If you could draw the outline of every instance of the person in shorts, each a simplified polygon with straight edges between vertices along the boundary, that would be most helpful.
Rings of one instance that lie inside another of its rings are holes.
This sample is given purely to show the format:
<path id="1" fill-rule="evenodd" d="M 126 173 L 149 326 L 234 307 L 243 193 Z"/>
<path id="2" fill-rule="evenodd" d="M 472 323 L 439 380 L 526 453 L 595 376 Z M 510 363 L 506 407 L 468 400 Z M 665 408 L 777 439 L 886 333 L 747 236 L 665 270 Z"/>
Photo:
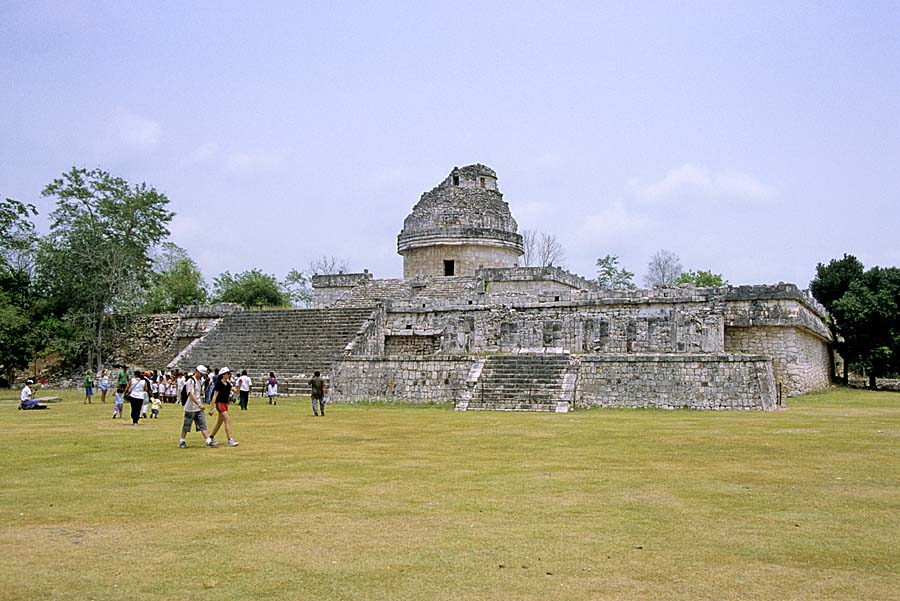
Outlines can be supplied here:
<path id="1" fill-rule="evenodd" d="M 84 382 L 85 394 L 84 404 L 90 404 L 93 394 L 93 377 L 89 369 L 85 374 Z"/>
<path id="2" fill-rule="evenodd" d="M 109 386 L 109 378 L 108 374 L 107 369 L 103 368 L 100 374 L 100 377 L 101 403 L 105 403 Z"/>
<path id="3" fill-rule="evenodd" d="M 212 394 L 211 401 L 218 413 L 218 417 L 217 422 L 212 431 L 210 438 L 214 439 L 220 428 L 224 425 L 226 433 L 228 437 L 228 446 L 238 446 L 238 443 L 233 438 L 228 407 L 231 402 L 232 387 L 231 380 L 231 373 L 229 368 L 224 367 L 219 370 L 219 375 Z M 213 415 L 213 410 L 210 408 L 209 415 Z"/>
<path id="4" fill-rule="evenodd" d="M 185 384 L 187 396 L 184 406 L 184 419 L 179 448 L 187 448 L 186 436 L 190 431 L 192 423 L 197 432 L 202 432 L 207 447 L 213 447 L 218 445 L 208 433 L 204 409 L 202 390 L 202 382 L 208 372 L 207 368 L 201 364 L 194 369 L 194 374 L 186 379 Z"/>

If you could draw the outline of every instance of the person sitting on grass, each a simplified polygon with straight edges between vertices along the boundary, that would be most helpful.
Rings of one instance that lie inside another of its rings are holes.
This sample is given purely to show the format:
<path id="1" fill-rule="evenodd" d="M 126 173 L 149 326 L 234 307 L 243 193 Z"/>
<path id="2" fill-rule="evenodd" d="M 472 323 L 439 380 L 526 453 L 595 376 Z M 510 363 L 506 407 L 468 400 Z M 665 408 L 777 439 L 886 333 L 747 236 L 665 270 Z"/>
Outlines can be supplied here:
<path id="1" fill-rule="evenodd" d="M 30 378 L 26 383 L 21 392 L 19 410 L 28 410 L 47 409 L 47 406 L 40 403 L 38 401 L 31 398 L 33 393 L 31 387 L 34 382 Z"/>

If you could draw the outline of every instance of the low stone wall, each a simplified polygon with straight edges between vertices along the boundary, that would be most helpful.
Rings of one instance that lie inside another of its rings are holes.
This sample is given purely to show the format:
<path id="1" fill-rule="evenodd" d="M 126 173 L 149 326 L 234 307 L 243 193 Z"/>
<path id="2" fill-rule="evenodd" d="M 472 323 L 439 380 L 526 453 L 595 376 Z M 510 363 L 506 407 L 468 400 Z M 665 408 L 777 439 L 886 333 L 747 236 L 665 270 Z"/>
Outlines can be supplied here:
<path id="1" fill-rule="evenodd" d="M 680 354 L 608 355 L 585 355 L 577 358 L 580 363 L 575 399 L 576 407 L 596 407 L 727 410 L 772 410 L 776 408 L 777 399 L 772 361 L 765 356 L 716 354 Z"/>
<path id="2" fill-rule="evenodd" d="M 455 402 L 466 388 L 466 380 L 470 367 L 476 362 L 476 357 L 459 356 L 410 357 L 406 356 L 368 356 L 364 357 L 345 357 L 332 366 L 330 398 L 333 402 L 347 402 L 371 400 L 379 400 L 413 402 Z"/>

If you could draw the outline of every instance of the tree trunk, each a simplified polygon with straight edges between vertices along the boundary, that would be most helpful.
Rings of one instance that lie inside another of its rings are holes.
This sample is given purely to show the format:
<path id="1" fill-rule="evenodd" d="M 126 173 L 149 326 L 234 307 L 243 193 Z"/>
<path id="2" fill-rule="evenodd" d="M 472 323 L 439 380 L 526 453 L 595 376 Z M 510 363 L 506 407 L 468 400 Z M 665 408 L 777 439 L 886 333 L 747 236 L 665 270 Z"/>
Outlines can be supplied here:
<path id="1" fill-rule="evenodd" d="M 843 372 L 842 381 L 844 386 L 848 386 L 849 382 L 848 365 L 846 358 L 843 363 Z"/>

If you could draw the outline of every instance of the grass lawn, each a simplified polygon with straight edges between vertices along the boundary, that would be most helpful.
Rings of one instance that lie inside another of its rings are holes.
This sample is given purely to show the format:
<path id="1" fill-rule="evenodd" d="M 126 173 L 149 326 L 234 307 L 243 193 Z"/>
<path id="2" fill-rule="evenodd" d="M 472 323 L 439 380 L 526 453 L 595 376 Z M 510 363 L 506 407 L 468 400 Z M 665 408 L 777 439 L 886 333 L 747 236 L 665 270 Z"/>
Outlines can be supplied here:
<path id="1" fill-rule="evenodd" d="M 0 599 L 317 599 L 591 599 L 900 599 L 900 394 L 837 390 L 790 399 L 790 409 L 774 413 L 614 410 L 580 411 L 568 414 L 455 413 L 450 408 L 373 405 L 330 406 L 326 418 L 313 418 L 307 400 L 283 399 L 276 407 L 253 397 L 249 412 L 233 411 L 237 447 L 205 448 L 199 434 L 190 434 L 188 450 L 176 449 L 181 425 L 181 406 L 164 405 L 161 417 L 132 428 L 128 420 L 111 420 L 111 404 L 83 406 L 77 392 L 67 392 L 48 411 L 18 412 L 13 390 L 0 395 Z"/>

